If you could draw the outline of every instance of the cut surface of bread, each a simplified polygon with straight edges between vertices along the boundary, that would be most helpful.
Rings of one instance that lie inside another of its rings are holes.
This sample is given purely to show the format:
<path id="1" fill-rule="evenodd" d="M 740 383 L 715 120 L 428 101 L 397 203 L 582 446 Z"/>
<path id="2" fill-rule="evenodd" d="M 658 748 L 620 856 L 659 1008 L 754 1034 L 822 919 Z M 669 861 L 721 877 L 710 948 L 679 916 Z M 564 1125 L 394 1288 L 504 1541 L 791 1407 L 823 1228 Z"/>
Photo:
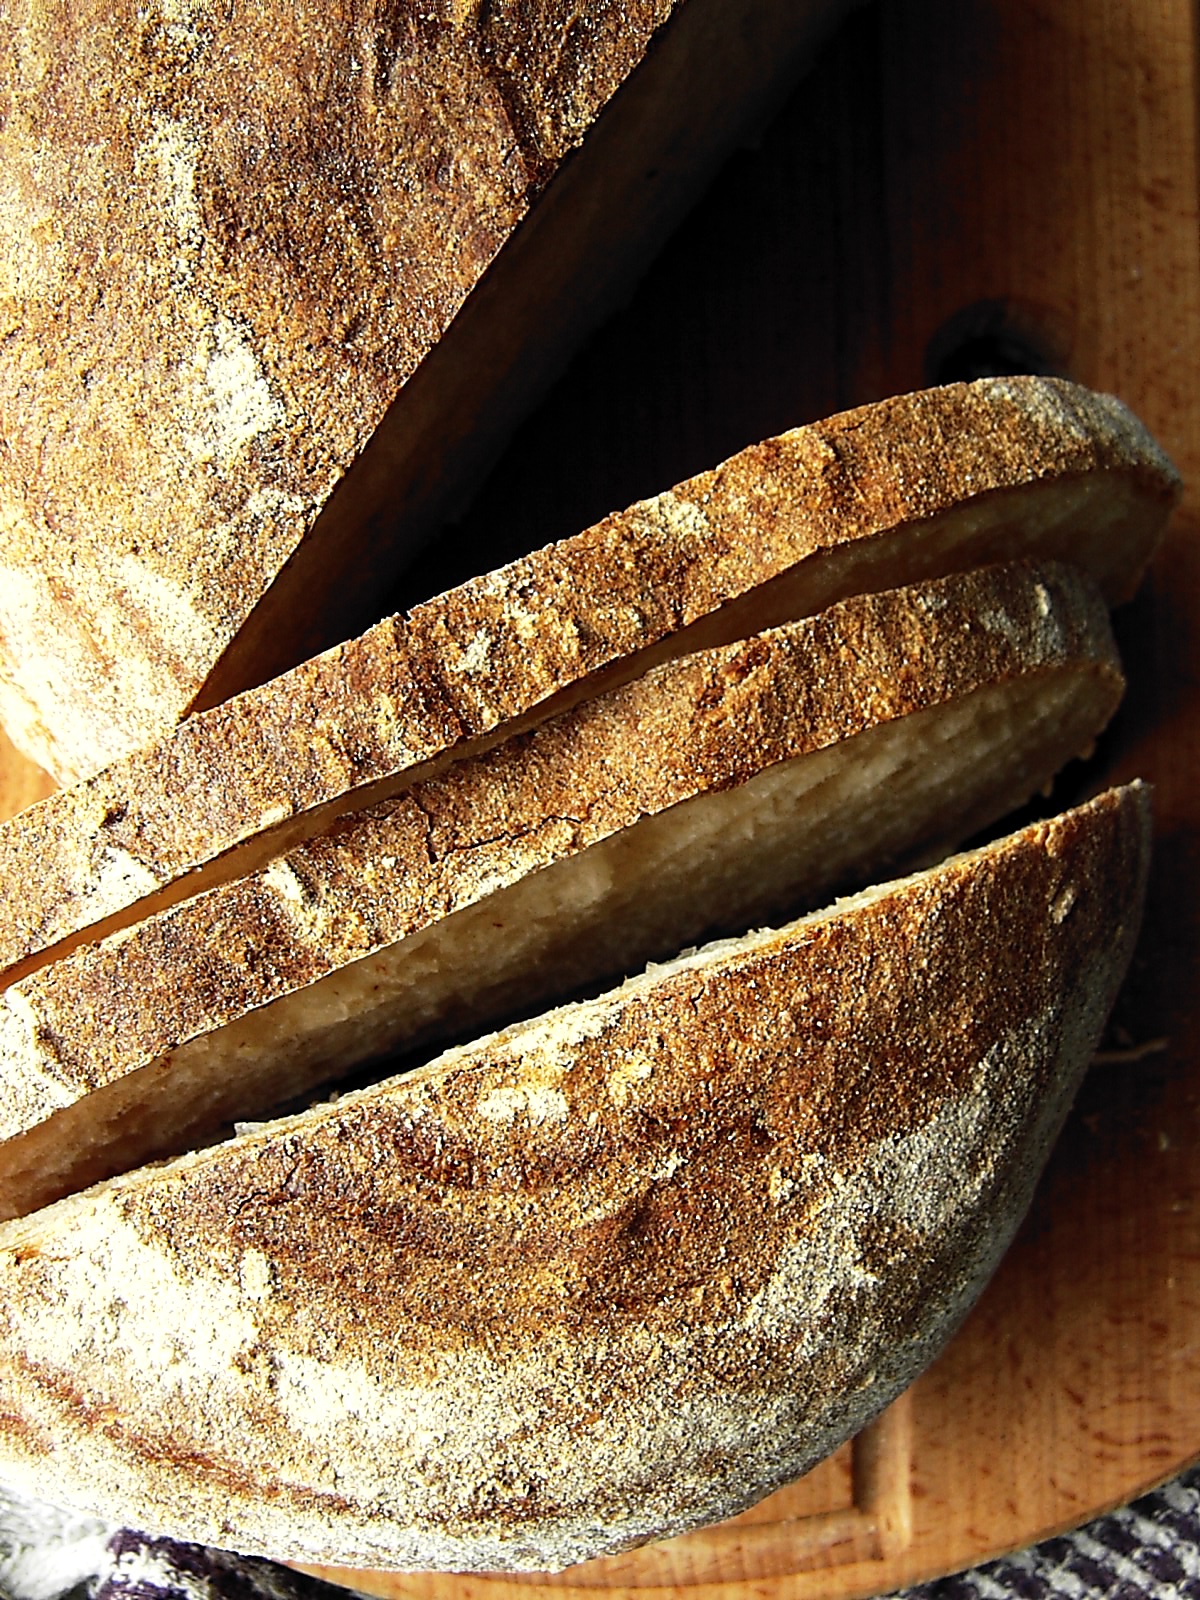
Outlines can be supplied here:
<path id="1" fill-rule="evenodd" d="M 273 681 L 185 722 L 166 739 L 35 806 L 0 828 L 0 880 L 24 887 L 0 900 L 0 980 L 10 983 L 84 939 L 92 940 L 224 879 L 238 878 L 291 844 L 326 829 L 335 815 L 386 799 L 446 764 L 621 678 L 632 678 L 661 657 L 732 640 L 817 611 L 845 596 L 1012 556 L 1061 557 L 1091 571 L 1112 604 L 1132 594 L 1178 493 L 1178 476 L 1148 435 L 1117 401 L 1050 379 L 1001 379 L 923 392 L 871 405 L 750 448 L 720 466 L 571 538 L 448 592 Z"/>
<path id="2" fill-rule="evenodd" d="M 222 0 L 80 0 L 79 5 L 22 5 L 0 36 L 0 69 L 9 107 L 0 134 L 0 419 L 0 628 L 4 718 L 13 741 L 60 777 L 88 772 L 159 735 L 195 704 L 224 698 L 361 627 L 388 571 L 478 474 L 529 400 L 610 304 L 744 128 L 778 98 L 835 3 L 820 0 L 548 0 L 495 4 L 259 5 L 252 26 Z"/>
<path id="3" fill-rule="evenodd" d="M 1122 684 L 1101 593 L 1071 567 L 1012 564 L 847 600 L 811 619 L 667 663 L 376 808 L 350 817 L 259 870 L 67 956 L 8 989 L 0 1000 L 0 1215 L 22 1213 L 123 1167 L 189 1146 L 240 1116 L 255 1115 L 386 1053 L 467 1032 L 672 954 L 684 943 L 797 911 L 907 855 L 960 841 L 1037 793 L 1069 758 L 1085 753 L 1117 705 Z"/>
<path id="4" fill-rule="evenodd" d="M 461 1047 L 413 1073 L 162 1166 L 136 1171 L 0 1230 L 0 1475 L 19 1489 L 199 1542 L 341 1565 L 452 1570 L 554 1568 L 733 1514 L 803 1471 L 868 1420 L 934 1356 L 980 1290 L 1020 1218 L 1122 978 L 1139 918 L 1149 840 L 1148 795 L 1135 785 L 907 879 L 882 885 L 782 928 L 699 949 L 600 996 Z"/>

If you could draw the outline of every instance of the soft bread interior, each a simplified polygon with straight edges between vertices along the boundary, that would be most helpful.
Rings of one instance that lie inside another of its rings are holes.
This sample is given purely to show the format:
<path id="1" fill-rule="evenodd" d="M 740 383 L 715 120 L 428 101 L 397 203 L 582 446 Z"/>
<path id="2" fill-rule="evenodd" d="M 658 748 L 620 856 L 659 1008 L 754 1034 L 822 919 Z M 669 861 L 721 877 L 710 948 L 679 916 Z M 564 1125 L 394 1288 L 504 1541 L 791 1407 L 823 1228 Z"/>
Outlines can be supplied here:
<path id="1" fill-rule="evenodd" d="M 1112 676 L 1075 665 L 1007 681 L 768 769 L 735 789 L 703 795 L 650 818 L 435 923 L 412 937 L 177 1049 L 168 1058 L 93 1091 L 3 1147 L 0 1211 L 15 1216 L 152 1157 L 177 1152 L 235 1118 L 254 1116 L 380 1055 L 474 1030 L 591 984 L 630 973 L 686 943 L 801 910 L 891 864 L 968 836 L 1039 791 L 1069 756 L 1085 752 L 1114 707 Z"/>

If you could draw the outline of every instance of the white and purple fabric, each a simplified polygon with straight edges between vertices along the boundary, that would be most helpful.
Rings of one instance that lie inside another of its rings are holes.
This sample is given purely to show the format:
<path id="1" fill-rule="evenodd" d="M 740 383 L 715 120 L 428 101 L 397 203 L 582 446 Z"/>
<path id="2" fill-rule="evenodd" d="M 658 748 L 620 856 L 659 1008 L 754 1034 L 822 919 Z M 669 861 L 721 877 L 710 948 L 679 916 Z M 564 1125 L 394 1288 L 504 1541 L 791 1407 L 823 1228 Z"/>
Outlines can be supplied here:
<path id="1" fill-rule="evenodd" d="M 0 1594 L 7 1600 L 193 1600 L 344 1600 L 346 1592 L 266 1561 L 118 1529 L 0 1492 Z M 893 1600 L 1094 1600 L 1200 1600 L 1200 1466 L 1118 1511 L 1098 1518 L 1079 1530 L 969 1571 L 897 1592 Z"/>

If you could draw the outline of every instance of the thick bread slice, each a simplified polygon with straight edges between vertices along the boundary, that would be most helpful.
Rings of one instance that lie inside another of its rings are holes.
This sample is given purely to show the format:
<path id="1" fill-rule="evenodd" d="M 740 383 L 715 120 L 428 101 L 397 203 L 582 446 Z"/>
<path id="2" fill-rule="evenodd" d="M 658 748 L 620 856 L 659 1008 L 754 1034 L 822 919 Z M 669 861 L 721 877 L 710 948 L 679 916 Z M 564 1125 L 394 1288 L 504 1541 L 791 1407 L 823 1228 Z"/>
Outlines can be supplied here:
<path id="1" fill-rule="evenodd" d="M 6 112 L 0 137 L 0 631 L 5 719 L 13 740 L 59 775 L 88 772 L 159 735 L 197 702 L 214 703 L 364 626 L 395 562 L 466 489 L 536 390 L 621 291 L 747 123 L 765 116 L 840 0 L 513 0 L 339 6 L 266 0 L 247 15 L 221 0 L 91 0 L 45 6 L 20 1 L 0 32 Z"/>
<path id="2" fill-rule="evenodd" d="M 0 1230 L 0 1474 L 17 1488 L 185 1538 L 271 1555 L 365 1567 L 553 1568 L 730 1515 L 797 1475 L 868 1420 L 933 1357 L 980 1290 L 1018 1222 L 1120 984 L 1138 923 L 1149 844 L 1148 795 L 1138 785 L 790 925 L 684 956 L 608 994 L 456 1050 L 418 1072 L 156 1169 L 144 1169 Z"/>
<path id="3" fill-rule="evenodd" d="M 815 905 L 834 889 L 864 881 L 899 854 L 962 839 L 1036 793 L 1066 760 L 1086 750 L 1119 701 L 1121 682 L 1102 597 L 1072 568 L 1007 566 L 849 600 L 803 622 L 664 665 L 375 809 L 346 819 L 258 871 L 75 952 L 10 988 L 0 1000 L 0 1212 L 13 1216 L 152 1156 L 184 1149 L 232 1118 L 259 1113 L 384 1052 L 465 1033 L 598 981 L 623 976 L 695 939 Z"/>
<path id="4" fill-rule="evenodd" d="M 1115 401 L 1050 379 L 1004 379 L 927 391 L 869 406 L 748 449 L 721 466 L 567 540 L 453 590 L 260 688 L 184 723 L 165 741 L 32 808 L 0 829 L 0 883 L 21 884 L 21 893 L 0 897 L 0 977 L 9 982 L 86 936 L 92 939 L 217 880 L 240 875 L 288 845 L 327 826 L 332 814 L 382 800 L 453 756 L 471 755 L 500 730 L 544 716 L 616 677 L 633 677 L 658 656 L 734 639 L 819 609 L 845 595 L 1021 554 L 1063 556 L 1092 571 L 1113 603 L 1132 594 L 1178 491 L 1175 471 L 1133 417 Z"/>

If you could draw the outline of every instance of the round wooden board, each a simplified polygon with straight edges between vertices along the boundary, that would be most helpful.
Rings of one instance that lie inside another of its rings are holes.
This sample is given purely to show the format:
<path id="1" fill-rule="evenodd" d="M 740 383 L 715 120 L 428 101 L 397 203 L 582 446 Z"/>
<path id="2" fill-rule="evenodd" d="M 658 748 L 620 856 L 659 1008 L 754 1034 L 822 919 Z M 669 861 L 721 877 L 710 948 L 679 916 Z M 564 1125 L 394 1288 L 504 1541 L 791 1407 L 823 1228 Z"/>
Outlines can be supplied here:
<path id="1" fill-rule="evenodd" d="M 854 14 L 757 149 L 738 159 L 668 249 L 629 307 L 582 358 L 512 447 L 457 538 L 419 568 L 406 597 L 561 534 L 718 460 L 744 443 L 845 405 L 916 386 L 980 344 L 1026 339 L 1061 371 L 1119 394 L 1145 418 L 1193 484 L 1200 479 L 1200 251 L 1197 247 L 1194 7 L 1189 0 L 979 0 L 883 0 Z M 1022 1232 L 983 1299 L 943 1357 L 870 1433 L 803 1481 L 731 1524 L 547 1579 L 340 1574 L 360 1590 L 432 1600 L 514 1600 L 530 1591 L 774 1600 L 875 1594 L 1025 1544 L 1128 1499 L 1200 1455 L 1200 745 L 1200 535 L 1191 491 L 1142 595 L 1118 620 L 1131 691 L 1090 777 L 1144 775 L 1156 784 L 1156 856 L 1145 933 L 1115 1021 L 1117 1049 L 1094 1067 Z M 0 741 L 0 811 L 14 811 L 49 785 Z"/>

